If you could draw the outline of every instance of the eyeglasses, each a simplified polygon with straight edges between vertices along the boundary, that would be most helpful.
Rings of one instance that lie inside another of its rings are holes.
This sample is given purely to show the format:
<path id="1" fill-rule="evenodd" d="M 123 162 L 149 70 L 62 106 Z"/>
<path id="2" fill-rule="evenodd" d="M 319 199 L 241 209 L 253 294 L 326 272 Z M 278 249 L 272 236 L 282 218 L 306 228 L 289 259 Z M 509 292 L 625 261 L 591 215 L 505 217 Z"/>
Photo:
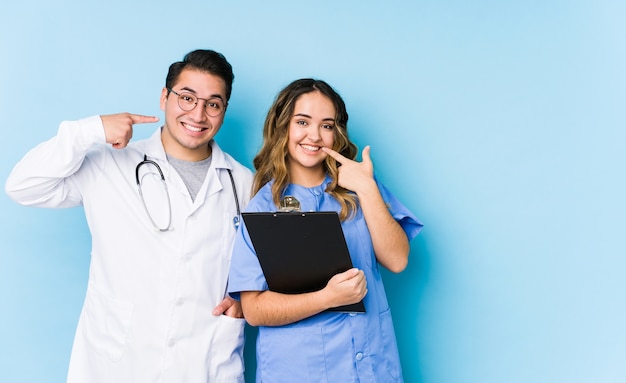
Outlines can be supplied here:
<path id="1" fill-rule="evenodd" d="M 207 115 L 211 117 L 216 117 L 220 115 L 225 111 L 226 107 L 224 103 L 221 99 L 217 97 L 213 97 L 208 99 L 200 98 L 191 93 L 185 92 L 179 93 L 170 88 L 167 88 L 169 92 L 175 94 L 178 98 L 178 104 L 181 109 L 185 111 L 190 111 L 194 110 L 200 100 L 205 100 L 204 110 Z"/>

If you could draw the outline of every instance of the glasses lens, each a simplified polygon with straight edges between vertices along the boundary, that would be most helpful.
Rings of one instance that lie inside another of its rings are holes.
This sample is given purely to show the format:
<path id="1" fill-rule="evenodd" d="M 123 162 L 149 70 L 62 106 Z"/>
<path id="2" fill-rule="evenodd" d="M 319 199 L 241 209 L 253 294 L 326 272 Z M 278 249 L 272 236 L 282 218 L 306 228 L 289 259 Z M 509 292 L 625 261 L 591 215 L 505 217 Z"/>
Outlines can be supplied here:
<path id="1" fill-rule="evenodd" d="M 224 105 L 221 99 L 217 98 L 212 98 L 208 100 L 207 99 L 205 106 L 206 111 L 208 115 L 213 117 L 218 116 L 224 111 Z"/>
<path id="2" fill-rule="evenodd" d="M 195 108 L 195 107 L 197 103 L 198 102 L 197 97 L 192 94 L 188 93 L 181 93 L 179 96 L 178 101 L 179 107 L 185 111 L 190 111 Z"/>

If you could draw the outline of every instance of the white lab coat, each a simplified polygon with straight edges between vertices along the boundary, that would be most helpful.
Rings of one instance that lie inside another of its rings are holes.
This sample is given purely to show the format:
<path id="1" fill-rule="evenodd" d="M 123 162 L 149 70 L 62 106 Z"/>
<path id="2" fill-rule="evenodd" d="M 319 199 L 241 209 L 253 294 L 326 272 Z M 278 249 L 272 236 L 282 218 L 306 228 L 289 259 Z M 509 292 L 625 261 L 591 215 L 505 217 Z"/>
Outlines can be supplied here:
<path id="1" fill-rule="evenodd" d="M 61 123 L 57 136 L 31 150 L 16 166 L 7 181 L 6 191 L 16 201 L 25 205 L 55 208 L 83 205 L 92 236 L 92 250 L 87 293 L 76 331 L 67 382 L 91 383 L 200 382 L 243 383 L 244 320 L 212 315 L 212 309 L 224 299 L 235 229 L 233 223 L 236 207 L 227 168 L 232 170 L 242 210 L 248 202 L 253 174 L 212 142 L 212 159 L 208 174 L 194 202 L 177 172 L 168 164 L 160 137 L 160 129 L 149 139 L 132 142 L 126 149 L 116 150 L 105 144 L 104 130 L 99 115 L 78 121 Z M 134 170 L 145 154 L 159 164 L 165 176 L 171 198 L 173 231 L 161 232 L 155 231 L 145 212 L 137 190 Z"/>

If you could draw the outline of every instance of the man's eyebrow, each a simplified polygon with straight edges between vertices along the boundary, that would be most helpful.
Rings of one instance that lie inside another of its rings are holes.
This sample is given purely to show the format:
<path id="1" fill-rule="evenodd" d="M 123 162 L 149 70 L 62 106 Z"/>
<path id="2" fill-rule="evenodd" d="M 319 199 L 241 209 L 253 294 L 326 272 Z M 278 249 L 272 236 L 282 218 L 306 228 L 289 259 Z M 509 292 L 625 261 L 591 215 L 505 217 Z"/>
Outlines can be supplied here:
<path id="1" fill-rule="evenodd" d="M 193 89 L 188 87 L 185 87 L 181 88 L 181 91 L 186 91 L 194 94 L 198 93 Z"/>
<path id="2" fill-rule="evenodd" d="M 195 95 L 197 95 L 197 92 L 193 89 L 188 87 L 185 87 L 181 88 L 181 91 L 186 91 L 191 93 Z M 224 100 L 223 99 L 222 95 L 218 94 L 213 94 L 208 97 L 208 99 L 214 98 L 218 98 L 222 100 Z"/>

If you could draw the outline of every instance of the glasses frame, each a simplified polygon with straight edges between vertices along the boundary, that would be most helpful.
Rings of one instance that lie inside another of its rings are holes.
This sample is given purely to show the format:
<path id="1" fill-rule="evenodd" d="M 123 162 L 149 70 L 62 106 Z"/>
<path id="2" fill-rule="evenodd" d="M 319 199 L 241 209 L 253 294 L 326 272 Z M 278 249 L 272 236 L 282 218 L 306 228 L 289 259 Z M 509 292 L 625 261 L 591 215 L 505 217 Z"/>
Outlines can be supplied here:
<path id="1" fill-rule="evenodd" d="M 177 97 L 177 104 L 181 110 L 188 112 L 193 111 L 198 105 L 199 100 L 205 101 L 203 109 L 207 116 L 212 117 L 217 117 L 225 113 L 228 104 L 223 100 L 219 97 L 213 97 L 208 99 L 204 98 L 197 97 L 197 96 L 190 92 L 182 92 L 180 93 L 168 87 L 168 92 L 175 94 Z M 208 105 L 210 101 L 215 99 L 220 100 L 223 104 L 223 108 L 221 112 L 214 115 L 209 113 Z M 181 99 L 183 95 L 188 95 L 196 99 L 196 101 L 191 109 L 185 109 L 181 104 Z"/>

